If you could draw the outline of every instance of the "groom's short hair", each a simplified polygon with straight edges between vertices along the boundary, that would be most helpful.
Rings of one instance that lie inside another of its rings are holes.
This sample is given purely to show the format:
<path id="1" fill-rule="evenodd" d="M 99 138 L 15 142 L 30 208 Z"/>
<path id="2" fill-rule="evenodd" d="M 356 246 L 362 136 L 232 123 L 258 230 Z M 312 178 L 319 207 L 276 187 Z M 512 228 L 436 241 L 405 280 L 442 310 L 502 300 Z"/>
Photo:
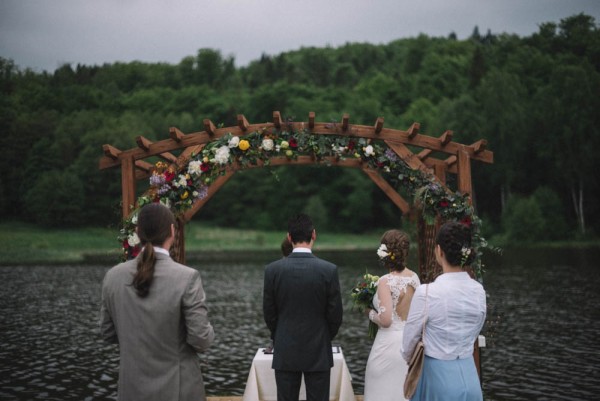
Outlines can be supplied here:
<path id="1" fill-rule="evenodd" d="M 314 229 L 313 223 L 310 217 L 305 214 L 301 213 L 293 216 L 288 220 L 288 233 L 291 237 L 291 241 L 293 244 L 300 243 L 309 243 L 312 239 L 312 233 Z"/>

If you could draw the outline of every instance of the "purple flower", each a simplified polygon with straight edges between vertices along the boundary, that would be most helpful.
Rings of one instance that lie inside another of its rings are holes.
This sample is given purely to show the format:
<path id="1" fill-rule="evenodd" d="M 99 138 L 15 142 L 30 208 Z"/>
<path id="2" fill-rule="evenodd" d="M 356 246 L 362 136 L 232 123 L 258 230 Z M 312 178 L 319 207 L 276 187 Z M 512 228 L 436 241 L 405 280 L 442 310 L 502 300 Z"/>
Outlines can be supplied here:
<path id="1" fill-rule="evenodd" d="M 198 189 L 196 198 L 198 199 L 202 199 L 206 197 L 208 194 L 208 186 L 204 185 Z"/>
<path id="2" fill-rule="evenodd" d="M 159 195 L 163 195 L 167 193 L 171 190 L 171 188 L 168 184 L 164 184 L 159 188 L 158 193 Z"/>
<path id="3" fill-rule="evenodd" d="M 384 154 L 387 159 L 391 162 L 395 162 L 398 161 L 398 155 L 392 150 L 388 148 L 385 152 Z"/>
<path id="4" fill-rule="evenodd" d="M 152 174 L 149 179 L 150 183 L 151 186 L 158 187 L 162 186 L 165 182 L 165 177 L 161 174 Z"/>

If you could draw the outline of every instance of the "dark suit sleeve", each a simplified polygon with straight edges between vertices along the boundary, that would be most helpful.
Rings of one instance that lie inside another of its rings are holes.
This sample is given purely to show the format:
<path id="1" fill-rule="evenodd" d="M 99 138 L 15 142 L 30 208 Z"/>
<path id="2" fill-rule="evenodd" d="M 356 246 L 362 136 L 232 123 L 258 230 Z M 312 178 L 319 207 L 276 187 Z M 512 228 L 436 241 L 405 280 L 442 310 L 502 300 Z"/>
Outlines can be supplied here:
<path id="1" fill-rule="evenodd" d="M 265 322 L 271 333 L 271 339 L 275 339 L 275 332 L 277 324 L 277 308 L 275 302 L 275 297 L 273 285 L 273 271 L 267 266 L 264 273 L 263 302 L 263 315 Z"/>
<path id="2" fill-rule="evenodd" d="M 335 266 L 334 268 L 331 281 L 329 286 L 328 293 L 327 318 L 329 328 L 330 338 L 333 339 L 337 334 L 342 322 L 342 317 L 343 313 L 339 280 L 337 268 Z"/>

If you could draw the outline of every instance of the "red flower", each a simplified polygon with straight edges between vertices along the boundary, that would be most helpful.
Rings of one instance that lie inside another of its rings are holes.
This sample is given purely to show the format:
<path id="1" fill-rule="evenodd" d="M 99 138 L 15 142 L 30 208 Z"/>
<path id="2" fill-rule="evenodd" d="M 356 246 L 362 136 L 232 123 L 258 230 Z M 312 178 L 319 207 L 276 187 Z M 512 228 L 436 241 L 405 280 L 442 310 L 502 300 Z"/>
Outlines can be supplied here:
<path id="1" fill-rule="evenodd" d="M 298 146 L 297 140 L 293 137 L 292 136 L 289 140 L 289 146 L 292 148 L 297 148 Z"/>
<path id="2" fill-rule="evenodd" d="M 472 223 L 472 220 L 470 216 L 465 216 L 460 222 L 468 227 L 471 227 Z"/>
<path id="3" fill-rule="evenodd" d="M 445 208 L 449 206 L 449 202 L 448 201 L 444 199 L 439 202 L 439 206 L 443 208 Z"/>
<path id="4" fill-rule="evenodd" d="M 347 146 L 348 150 L 350 151 L 354 150 L 355 146 L 355 142 L 351 140 L 350 140 Z"/>
<path id="5" fill-rule="evenodd" d="M 130 247 L 127 239 L 125 239 L 122 244 L 122 245 L 124 249 L 128 249 Z"/>
<path id="6" fill-rule="evenodd" d="M 141 250 L 139 246 L 135 246 L 131 251 L 131 255 L 133 258 L 137 257 L 140 252 L 140 250 Z"/>
<path id="7" fill-rule="evenodd" d="M 174 179 L 175 175 L 175 173 L 171 171 L 166 171 L 164 174 L 165 180 L 166 182 L 170 182 Z"/>
<path id="8" fill-rule="evenodd" d="M 187 180 L 187 184 L 188 186 L 192 186 L 193 182 L 192 184 L 192 180 Z"/>
<path id="9" fill-rule="evenodd" d="M 204 172 L 208 172 L 210 169 L 210 164 L 206 163 L 203 162 L 200 167 L 201 171 Z"/>

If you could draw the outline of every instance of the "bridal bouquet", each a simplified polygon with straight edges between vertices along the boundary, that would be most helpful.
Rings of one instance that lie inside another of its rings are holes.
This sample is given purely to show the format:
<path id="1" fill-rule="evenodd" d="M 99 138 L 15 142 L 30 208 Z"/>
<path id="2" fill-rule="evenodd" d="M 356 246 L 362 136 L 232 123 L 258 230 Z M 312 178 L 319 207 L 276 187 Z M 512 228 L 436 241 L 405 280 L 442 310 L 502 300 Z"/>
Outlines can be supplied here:
<path id="1" fill-rule="evenodd" d="M 365 310 L 370 308 L 373 309 L 373 298 L 377 290 L 377 283 L 380 277 L 366 273 L 365 273 L 362 278 L 351 291 L 351 297 L 353 301 L 353 307 L 357 308 L 359 312 L 364 313 Z M 369 325 L 368 334 L 370 339 L 374 339 L 378 329 L 378 326 L 369 319 Z"/>

